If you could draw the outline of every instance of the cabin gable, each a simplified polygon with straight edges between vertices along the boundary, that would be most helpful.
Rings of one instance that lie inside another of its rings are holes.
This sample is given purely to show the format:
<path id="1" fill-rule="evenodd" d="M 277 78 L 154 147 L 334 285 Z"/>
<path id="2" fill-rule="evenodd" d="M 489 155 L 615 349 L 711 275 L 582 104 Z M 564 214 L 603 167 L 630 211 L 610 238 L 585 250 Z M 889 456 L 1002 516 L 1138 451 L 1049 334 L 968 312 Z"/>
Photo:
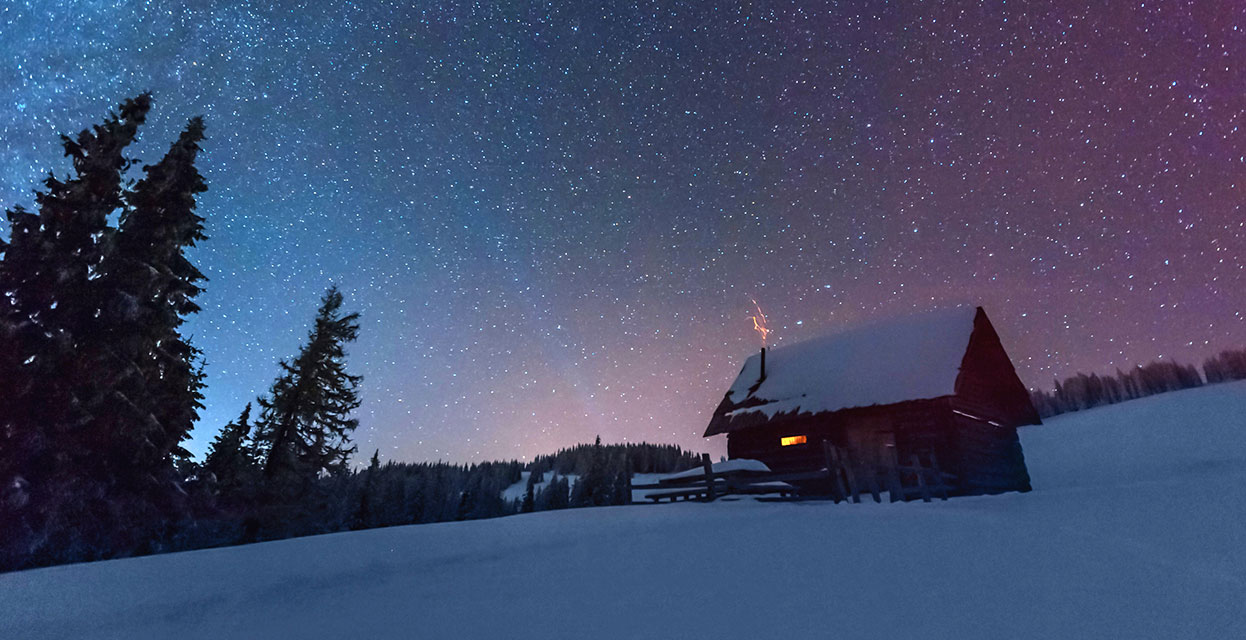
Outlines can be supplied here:
<path id="1" fill-rule="evenodd" d="M 956 408 L 971 414 L 1014 426 L 1041 424 L 1041 420 L 1033 406 L 1026 388 L 1019 378 L 993 326 L 982 309 L 978 307 L 974 320 L 974 328 L 969 340 L 955 383 L 955 400 Z"/>

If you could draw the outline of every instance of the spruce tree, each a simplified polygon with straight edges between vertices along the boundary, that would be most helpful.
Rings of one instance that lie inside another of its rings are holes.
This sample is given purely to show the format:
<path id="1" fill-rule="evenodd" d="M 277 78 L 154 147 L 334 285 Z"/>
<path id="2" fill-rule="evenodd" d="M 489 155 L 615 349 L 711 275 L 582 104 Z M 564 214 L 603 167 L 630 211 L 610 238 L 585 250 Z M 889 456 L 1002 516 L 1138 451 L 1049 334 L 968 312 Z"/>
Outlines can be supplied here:
<path id="1" fill-rule="evenodd" d="M 554 510 L 567 508 L 569 504 L 570 485 L 566 477 L 560 477 L 555 470 L 550 482 L 537 498 L 537 510 Z"/>
<path id="2" fill-rule="evenodd" d="M 535 510 L 535 498 L 537 478 L 537 473 L 534 471 L 529 473 L 527 481 L 524 495 L 519 507 L 519 511 L 523 513 L 528 513 Z"/>
<path id="3" fill-rule="evenodd" d="M 126 346 L 118 355 L 127 363 L 133 363 L 142 385 L 141 393 L 132 399 L 150 419 L 151 431 L 131 439 L 145 448 L 142 464 L 152 468 L 164 468 L 172 458 L 186 458 L 189 454 L 181 447 L 201 409 L 203 378 L 197 350 L 179 331 L 186 317 L 201 310 L 194 300 L 206 278 L 189 260 L 184 252 L 206 237 L 203 232 L 204 219 L 195 212 L 196 196 L 207 188 L 194 164 L 205 134 L 202 119 L 193 118 L 158 164 L 144 168 L 146 175 L 127 196 L 130 205 L 124 213 L 111 250 L 101 266 L 101 280 L 113 298 L 104 311 L 107 328 L 115 334 L 111 344 Z"/>
<path id="4" fill-rule="evenodd" d="M 6 401 L 0 403 L 0 540 L 8 539 L 12 544 L 19 539 L 18 529 L 23 524 L 17 512 L 27 506 L 30 500 L 28 474 L 25 465 L 47 449 L 46 434 L 37 428 L 38 410 L 37 395 L 33 392 L 39 377 L 35 375 L 35 350 L 44 337 L 36 319 L 22 309 L 28 283 L 32 281 L 39 265 L 44 243 L 37 216 L 19 206 L 6 212 L 10 231 L 10 242 L 0 247 L 0 392 Z M 0 556 L 0 568 L 5 564 Z"/>
<path id="5" fill-rule="evenodd" d="M 601 506 L 613 504 L 613 488 L 611 483 L 612 479 L 609 475 L 606 454 L 599 435 L 593 445 L 589 448 L 587 468 L 571 491 L 570 505 L 574 507 Z"/>
<path id="6" fill-rule="evenodd" d="M 184 253 L 203 237 L 203 218 L 195 213 L 195 196 L 207 189 L 195 165 L 204 129 L 201 119 L 192 119 L 159 163 L 143 168 L 146 175 L 125 197 L 126 203 L 117 232 L 106 235 L 106 249 L 100 264 L 96 281 L 98 307 L 95 320 L 96 350 L 85 349 L 82 356 L 103 379 L 90 403 L 97 429 L 111 435 L 98 454 L 110 467 L 110 473 L 117 481 L 117 490 L 153 510 L 152 519 L 177 519 L 185 514 L 181 494 L 174 485 L 178 480 L 177 463 L 190 457 L 180 444 L 187 438 L 202 405 L 203 374 L 198 358 L 199 352 L 179 333 L 186 316 L 200 310 L 192 299 L 201 292 L 199 283 L 205 279 Z"/>
<path id="7" fill-rule="evenodd" d="M 611 478 L 610 499 L 608 504 L 617 505 L 631 504 L 631 481 L 630 462 L 624 457 L 614 459 L 610 473 Z"/>
<path id="8" fill-rule="evenodd" d="M 16 400 L 29 398 L 34 380 L 32 362 L 28 361 L 43 338 L 39 325 L 41 318 L 31 313 L 30 308 L 36 304 L 30 297 L 36 292 L 34 284 L 47 249 L 38 216 L 19 205 L 13 209 L 6 211 L 10 234 L 10 242 L 0 245 L 0 379 L 4 384 L 4 395 L 9 400 L 0 406 L 0 439 L 10 435 L 23 415 Z M 5 440 L 0 440 L 0 456 L 12 447 L 4 446 Z"/>
<path id="9" fill-rule="evenodd" d="M 349 457 L 356 449 L 350 445 L 350 438 L 359 421 L 349 416 L 359 405 L 358 386 L 362 378 L 347 373 L 345 365 L 345 345 L 358 337 L 358 313 L 342 315 L 343 297 L 336 287 L 331 287 L 324 296 L 308 340 L 294 360 L 280 362 L 282 373 L 274 382 L 267 396 L 259 400 L 262 412 L 257 428 L 256 440 L 265 457 L 263 478 L 271 485 L 288 487 L 309 482 L 323 472 L 334 473 L 344 471 Z"/>
<path id="10" fill-rule="evenodd" d="M 369 467 L 363 472 L 364 482 L 360 490 L 357 508 L 350 525 L 351 530 L 358 530 L 376 527 L 376 518 L 373 505 L 374 499 L 373 495 L 376 491 L 377 476 L 380 468 L 378 448 L 371 457 Z"/>
<path id="11" fill-rule="evenodd" d="M 203 472 L 212 474 L 215 479 L 215 485 L 225 491 L 234 488 L 248 481 L 253 464 L 244 445 L 251 429 L 250 421 L 251 403 L 248 403 L 236 421 L 226 425 L 211 443 L 203 465 Z"/>
<path id="12" fill-rule="evenodd" d="M 0 354 L 0 379 L 5 386 L 5 400 L 0 407 L 0 486 L 21 492 L 0 504 L 0 537 L 11 554 L 0 563 L 23 562 L 32 564 L 96 557 L 133 544 L 137 528 L 133 502 L 113 499 L 118 468 L 99 453 L 109 447 L 114 433 L 105 426 L 109 418 L 101 404 L 118 370 L 97 370 L 93 356 L 107 346 L 98 321 L 106 297 L 99 282 L 100 267 L 108 247 L 108 216 L 123 207 L 122 174 L 133 162 L 124 155 L 151 107 L 150 96 L 145 94 L 122 104 L 119 112 L 73 139 L 61 136 L 65 154 L 71 158 L 75 176 L 63 180 L 50 173 L 37 197 L 38 215 L 16 209 L 8 212 L 12 235 L 0 263 Z"/>

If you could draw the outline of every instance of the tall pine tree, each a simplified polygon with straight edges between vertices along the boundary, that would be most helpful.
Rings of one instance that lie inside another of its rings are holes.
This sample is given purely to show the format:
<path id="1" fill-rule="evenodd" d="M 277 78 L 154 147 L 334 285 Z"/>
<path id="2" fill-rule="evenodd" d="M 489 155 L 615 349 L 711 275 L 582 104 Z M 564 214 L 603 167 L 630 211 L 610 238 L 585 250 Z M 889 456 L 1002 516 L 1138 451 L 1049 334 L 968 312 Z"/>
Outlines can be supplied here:
<path id="1" fill-rule="evenodd" d="M 99 269 L 95 334 L 100 338 L 95 349 L 81 354 L 95 372 L 110 372 L 91 404 L 97 429 L 109 435 L 98 454 L 110 467 L 109 474 L 117 480 L 117 493 L 128 494 L 154 512 L 151 519 L 175 519 L 182 514 L 181 492 L 176 490 L 176 462 L 189 458 L 180 443 L 187 438 L 202 405 L 203 373 L 197 360 L 199 352 L 179 333 L 186 316 L 200 310 L 193 300 L 205 278 L 184 253 L 203 237 L 203 218 L 195 213 L 195 196 L 207 189 L 195 165 L 204 129 L 201 118 L 193 118 L 159 163 L 143 168 L 146 175 L 127 195 L 118 231 L 106 235 L 106 250 Z"/>
<path id="2" fill-rule="evenodd" d="M 63 180 L 49 174 L 44 191 L 37 193 L 38 215 L 18 209 L 7 212 L 12 236 L 0 264 L 0 292 L 5 299 L 0 308 L 0 353 L 0 380 L 5 386 L 5 400 L 0 406 L 0 482 L 10 494 L 0 507 L 0 535 L 13 555 L 0 562 L 32 564 L 105 555 L 118 545 L 115 537 L 132 517 L 127 504 L 111 500 L 114 482 L 111 465 L 97 453 L 106 448 L 111 433 L 102 428 L 97 405 L 113 372 L 95 370 L 86 354 L 99 352 L 104 338 L 98 333 L 101 293 L 98 277 L 108 244 L 108 216 L 123 207 L 122 174 L 134 162 L 123 155 L 151 108 L 150 96 L 145 94 L 122 104 L 119 112 L 73 139 L 62 136 L 65 155 L 71 158 L 74 176 Z"/>
<path id="3" fill-rule="evenodd" d="M 350 445 L 350 438 L 359 421 L 349 416 L 359 405 L 358 386 L 362 378 L 348 374 L 345 365 L 345 345 L 358 337 L 358 313 L 342 315 L 343 296 L 334 285 L 324 296 L 309 338 L 294 360 L 280 362 L 282 373 L 274 382 L 267 397 L 259 399 L 262 412 L 257 427 L 256 439 L 265 455 L 264 478 L 269 485 L 286 489 L 306 484 L 323 472 L 334 473 L 344 471 L 349 457 L 356 449 Z"/>
<path id="4" fill-rule="evenodd" d="M 48 176 L 36 216 L 19 208 L 9 211 L 10 239 L 0 263 L 0 376 L 7 401 L 0 404 L 0 486 L 8 489 L 0 505 L 0 533 L 21 564 L 83 559 L 144 550 L 152 545 L 180 502 L 173 464 L 200 408 L 202 373 L 195 350 L 177 332 L 185 316 L 197 310 L 191 302 L 203 277 L 184 256 L 184 249 L 202 238 L 202 218 L 194 214 L 195 196 L 206 188 L 194 165 L 204 126 L 196 118 L 159 163 L 145 168 L 147 175 L 133 190 L 123 191 L 123 174 L 134 162 L 123 155 L 152 106 L 149 94 L 127 101 L 103 123 L 62 142 L 76 174 L 70 179 Z M 109 226 L 110 215 L 121 211 L 120 230 Z"/>
<path id="5" fill-rule="evenodd" d="M 159 163 L 144 168 L 146 175 L 128 196 L 130 206 L 123 215 L 113 248 L 102 266 L 103 282 L 114 292 L 111 327 L 119 326 L 130 342 L 123 359 L 134 362 L 143 382 L 145 407 L 156 429 L 141 440 L 151 448 L 144 462 L 149 466 L 163 468 L 174 458 L 186 458 L 189 454 L 181 447 L 201 409 L 203 378 L 197 350 L 179 331 L 186 317 L 201 310 L 194 300 L 206 278 L 185 255 L 185 251 L 205 238 L 203 227 L 204 219 L 195 212 L 196 196 L 207 188 L 194 163 L 205 135 L 202 118 L 193 118 Z"/>

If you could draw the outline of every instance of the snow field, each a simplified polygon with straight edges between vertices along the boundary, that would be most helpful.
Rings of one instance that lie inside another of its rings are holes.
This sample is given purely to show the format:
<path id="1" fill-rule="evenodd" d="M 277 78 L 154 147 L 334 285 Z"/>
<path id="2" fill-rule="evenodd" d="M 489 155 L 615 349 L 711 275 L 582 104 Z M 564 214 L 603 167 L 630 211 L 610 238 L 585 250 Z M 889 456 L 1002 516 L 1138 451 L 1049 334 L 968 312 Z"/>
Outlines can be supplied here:
<path id="1" fill-rule="evenodd" d="M 1178 392 L 1063 416 L 1020 432 L 1035 492 L 921 504 L 760 503 L 748 499 L 543 512 L 498 519 L 345 533 L 247 546 L 0 574 L 0 637 L 9 638 L 585 638 L 1239 638 L 1246 585 L 1246 381 Z"/>

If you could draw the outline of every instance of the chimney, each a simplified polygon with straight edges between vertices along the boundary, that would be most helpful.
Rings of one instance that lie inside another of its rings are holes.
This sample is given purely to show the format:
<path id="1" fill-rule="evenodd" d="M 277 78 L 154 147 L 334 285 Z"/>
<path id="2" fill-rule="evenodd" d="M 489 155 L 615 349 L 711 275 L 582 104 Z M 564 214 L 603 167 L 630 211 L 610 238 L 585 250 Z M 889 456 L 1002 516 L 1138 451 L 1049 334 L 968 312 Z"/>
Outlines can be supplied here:
<path id="1" fill-rule="evenodd" d="M 766 348 L 762 346 L 760 357 L 760 375 L 758 379 L 748 390 L 749 394 L 756 392 L 766 378 L 765 368 Z"/>

